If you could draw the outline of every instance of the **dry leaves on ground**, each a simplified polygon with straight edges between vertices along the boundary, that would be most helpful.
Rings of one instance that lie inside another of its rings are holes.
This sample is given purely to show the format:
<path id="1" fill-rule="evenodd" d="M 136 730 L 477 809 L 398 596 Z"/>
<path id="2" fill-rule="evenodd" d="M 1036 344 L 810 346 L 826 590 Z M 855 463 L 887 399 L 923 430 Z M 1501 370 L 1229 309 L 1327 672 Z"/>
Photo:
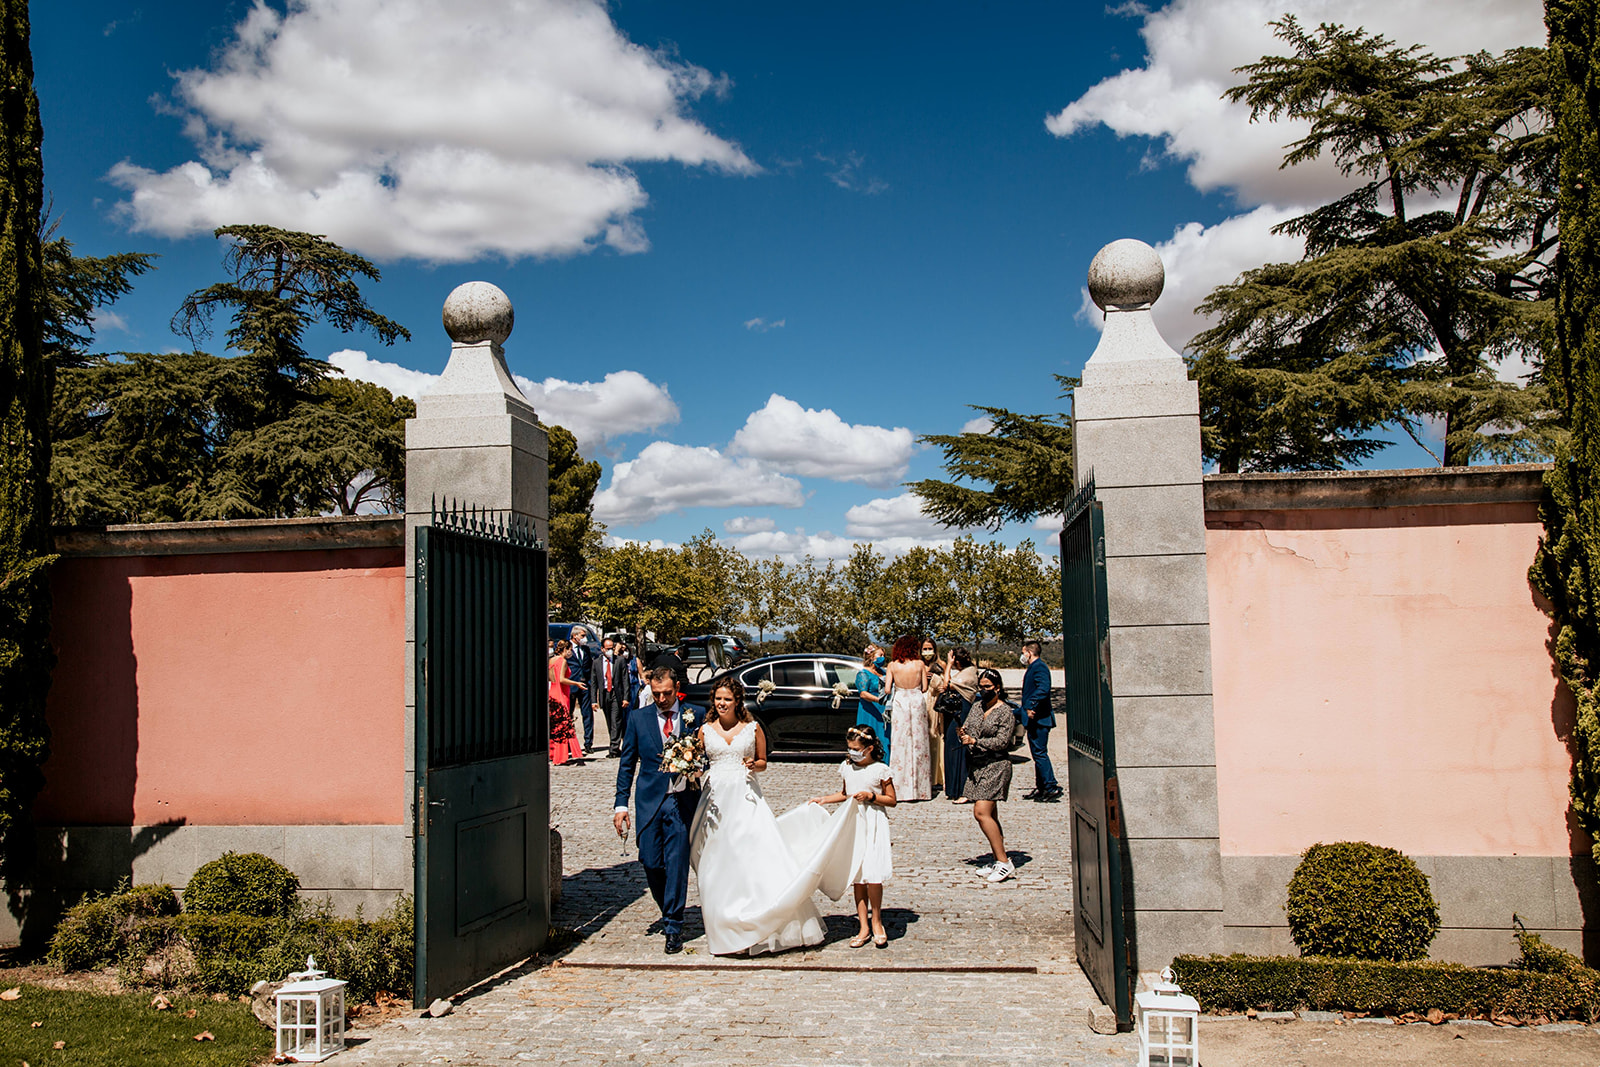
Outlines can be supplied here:
<path id="1" fill-rule="evenodd" d="M 197 1009 L 192 1008 L 183 1013 L 185 1018 L 189 1018 L 191 1019 L 197 1017 L 198 1013 Z"/>
<path id="2" fill-rule="evenodd" d="M 15 986 L 0 992 L 0 1001 L 14 1001 L 20 998 L 22 990 L 20 986 Z"/>
<path id="3" fill-rule="evenodd" d="M 215 1039 L 213 1034 L 209 1031 L 204 1031 L 194 1036 L 194 1041 L 214 1041 Z"/>
<path id="4" fill-rule="evenodd" d="M 66 1042 L 63 1040 L 58 1040 L 53 1043 L 52 1048 L 55 1050 L 63 1050 L 66 1046 Z"/>
<path id="5" fill-rule="evenodd" d="M 151 999 L 150 1005 L 154 1010 L 163 1011 L 171 1009 L 171 1001 L 163 995 L 158 994 Z"/>
<path id="6" fill-rule="evenodd" d="M 42 1027 L 43 1024 L 42 1021 L 33 1021 L 31 1024 L 31 1028 L 37 1029 Z"/>

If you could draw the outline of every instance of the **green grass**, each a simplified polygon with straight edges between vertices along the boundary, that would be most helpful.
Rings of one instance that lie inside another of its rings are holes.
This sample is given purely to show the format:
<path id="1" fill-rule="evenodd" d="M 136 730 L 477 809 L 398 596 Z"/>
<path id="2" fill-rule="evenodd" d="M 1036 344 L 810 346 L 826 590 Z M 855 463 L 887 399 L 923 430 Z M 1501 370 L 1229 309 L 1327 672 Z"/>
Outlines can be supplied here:
<path id="1" fill-rule="evenodd" d="M 18 1067 L 23 1060 L 33 1067 L 248 1067 L 268 1060 L 273 1052 L 272 1034 L 255 1020 L 246 1004 L 236 1001 L 221 1004 L 204 998 L 173 998 L 171 1010 L 157 1011 L 150 1006 L 151 993 L 114 995 L 54 990 L 24 984 L 19 1000 L 0 1002 L 0 1067 Z M 193 1037 L 206 1030 L 214 1035 L 215 1041 L 197 1042 Z M 197 1010 L 196 1018 L 185 1018 L 184 1011 Z M 65 1041 L 64 1050 L 53 1049 L 55 1041 Z"/>

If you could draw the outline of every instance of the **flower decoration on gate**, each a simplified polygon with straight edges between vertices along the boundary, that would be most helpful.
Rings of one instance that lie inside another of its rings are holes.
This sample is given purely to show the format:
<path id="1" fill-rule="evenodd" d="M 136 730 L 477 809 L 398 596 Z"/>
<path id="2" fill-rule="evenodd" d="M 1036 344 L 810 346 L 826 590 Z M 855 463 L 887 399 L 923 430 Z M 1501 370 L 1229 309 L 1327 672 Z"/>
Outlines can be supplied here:
<path id="1" fill-rule="evenodd" d="M 848 696 L 849 692 L 849 687 L 843 682 L 837 682 L 832 686 L 833 695 L 831 706 L 834 709 L 839 709 L 844 698 Z"/>

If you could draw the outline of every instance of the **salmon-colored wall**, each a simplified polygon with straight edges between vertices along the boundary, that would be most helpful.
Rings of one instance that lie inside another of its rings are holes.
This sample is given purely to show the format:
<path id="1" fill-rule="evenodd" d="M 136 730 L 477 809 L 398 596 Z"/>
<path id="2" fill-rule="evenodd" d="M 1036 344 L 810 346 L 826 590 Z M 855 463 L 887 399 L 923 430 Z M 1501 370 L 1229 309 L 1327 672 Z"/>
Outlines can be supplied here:
<path id="1" fill-rule="evenodd" d="M 1207 541 L 1221 850 L 1226 855 L 1289 855 L 1318 841 L 1365 840 L 1417 855 L 1568 855 L 1580 851 L 1568 830 L 1569 737 L 1573 718 L 1572 698 L 1556 678 L 1546 645 L 1551 625 L 1526 577 L 1541 531 L 1534 503 L 1499 503 L 1432 507 L 1209 512 Z"/>
<path id="2" fill-rule="evenodd" d="M 53 748 L 35 815 L 42 825 L 144 825 L 175 821 L 202 825 L 399 824 L 404 817 L 404 580 L 402 551 L 397 548 L 342 548 L 204 555 L 66 558 L 52 570 L 53 641 L 59 656 L 48 706 Z"/>

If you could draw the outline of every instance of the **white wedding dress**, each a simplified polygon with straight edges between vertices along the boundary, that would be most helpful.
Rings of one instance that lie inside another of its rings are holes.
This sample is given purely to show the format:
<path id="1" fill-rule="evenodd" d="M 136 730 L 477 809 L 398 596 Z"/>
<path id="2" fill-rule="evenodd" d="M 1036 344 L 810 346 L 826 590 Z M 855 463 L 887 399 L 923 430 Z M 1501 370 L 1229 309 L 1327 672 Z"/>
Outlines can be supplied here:
<path id="1" fill-rule="evenodd" d="M 755 725 L 747 722 L 728 742 L 710 724 L 701 728 L 710 765 L 691 829 L 691 866 L 696 875 L 709 951 L 715 955 L 770 952 L 822 943 L 825 930 L 811 897 L 819 888 L 836 901 L 848 888 L 854 848 L 854 823 L 841 817 L 852 802 L 831 815 L 822 807 L 807 804 L 777 820 L 744 760 L 755 754 Z"/>

